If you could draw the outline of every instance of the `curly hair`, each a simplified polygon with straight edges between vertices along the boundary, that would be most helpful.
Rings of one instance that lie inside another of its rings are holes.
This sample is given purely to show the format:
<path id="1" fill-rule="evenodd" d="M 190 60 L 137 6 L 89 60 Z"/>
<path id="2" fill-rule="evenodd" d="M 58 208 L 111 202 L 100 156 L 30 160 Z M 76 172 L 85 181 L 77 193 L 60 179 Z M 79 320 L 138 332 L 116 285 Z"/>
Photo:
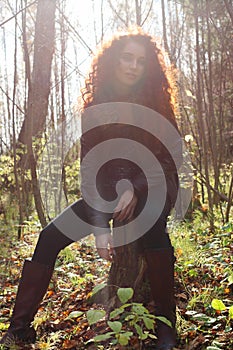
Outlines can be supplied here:
<path id="1" fill-rule="evenodd" d="M 175 124 L 176 94 L 176 90 L 174 80 L 171 76 L 171 72 L 165 64 L 164 56 L 161 49 L 157 45 L 151 36 L 145 33 L 139 28 L 137 28 L 124 34 L 120 34 L 114 37 L 108 42 L 104 44 L 92 61 L 91 69 L 85 82 L 85 86 L 82 90 L 83 108 L 102 103 L 113 102 L 130 102 L 142 105 L 152 109 L 161 114 Z M 144 46 L 146 51 L 146 69 L 144 77 L 132 90 L 131 95 L 127 97 L 127 101 L 123 101 L 123 98 L 119 99 L 111 88 L 112 82 L 112 69 L 117 65 L 119 54 L 125 46 L 125 45 L 132 40 Z"/>

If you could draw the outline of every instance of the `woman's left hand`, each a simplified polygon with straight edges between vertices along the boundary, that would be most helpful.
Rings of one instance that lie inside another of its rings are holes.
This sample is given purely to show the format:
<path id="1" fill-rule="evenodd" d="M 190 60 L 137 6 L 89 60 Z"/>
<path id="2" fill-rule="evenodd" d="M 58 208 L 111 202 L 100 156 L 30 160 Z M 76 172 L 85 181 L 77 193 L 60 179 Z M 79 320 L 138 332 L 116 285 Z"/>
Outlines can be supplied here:
<path id="1" fill-rule="evenodd" d="M 138 199 L 137 198 L 133 191 L 129 190 L 126 190 L 122 195 L 115 209 L 114 210 L 113 219 L 117 220 L 117 221 L 121 222 L 125 220 L 129 220 L 133 218 L 135 208 L 137 204 Z"/>
<path id="2" fill-rule="evenodd" d="M 112 236 L 111 233 L 103 233 L 105 234 L 100 234 L 95 237 L 95 240 L 97 251 L 100 257 L 106 260 L 111 261 L 112 261 L 112 256 L 114 253 Z"/>

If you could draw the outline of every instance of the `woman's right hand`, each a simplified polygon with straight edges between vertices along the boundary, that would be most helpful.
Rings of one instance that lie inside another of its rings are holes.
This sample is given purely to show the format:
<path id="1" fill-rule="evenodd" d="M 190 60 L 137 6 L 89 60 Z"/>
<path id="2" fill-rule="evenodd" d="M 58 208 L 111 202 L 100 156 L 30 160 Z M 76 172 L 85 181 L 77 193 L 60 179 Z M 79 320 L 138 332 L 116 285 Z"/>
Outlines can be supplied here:
<path id="1" fill-rule="evenodd" d="M 114 210 L 113 219 L 118 220 L 116 221 L 122 222 L 125 220 L 131 220 L 133 217 L 134 213 L 138 200 L 134 192 L 130 190 L 126 190 L 122 195 L 115 209 Z"/>

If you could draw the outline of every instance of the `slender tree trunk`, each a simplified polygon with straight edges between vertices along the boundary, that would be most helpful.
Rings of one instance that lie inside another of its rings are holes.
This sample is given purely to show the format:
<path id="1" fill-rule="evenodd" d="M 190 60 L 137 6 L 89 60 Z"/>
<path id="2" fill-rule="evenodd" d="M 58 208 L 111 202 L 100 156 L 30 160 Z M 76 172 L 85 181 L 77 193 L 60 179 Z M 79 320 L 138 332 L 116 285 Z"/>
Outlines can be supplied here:
<path id="1" fill-rule="evenodd" d="M 104 0 L 101 0 L 101 15 L 100 13 L 101 17 L 101 37 L 100 41 L 102 42 L 104 37 Z"/>
<path id="2" fill-rule="evenodd" d="M 60 33 L 61 49 L 61 68 L 60 66 L 61 75 L 60 80 L 61 78 L 61 112 L 62 132 L 62 159 L 66 158 L 65 157 L 64 150 L 65 141 L 66 143 L 65 136 L 65 122 L 66 118 L 65 107 L 65 45 L 66 41 L 65 36 L 64 17 L 61 12 L 60 24 L 61 23 Z M 61 211 L 60 202 L 61 204 L 62 192 L 65 190 L 64 185 L 64 181 L 61 182 L 63 182 L 63 187 L 61 183 L 61 185 L 59 189 L 59 200 L 58 198 L 59 211 Z M 65 179 L 65 165 L 63 164 L 62 174 L 63 180 Z M 65 11 L 63 7 L 62 12 Z"/>
<path id="3" fill-rule="evenodd" d="M 214 189 L 218 189 L 219 185 L 220 165 L 218 160 L 221 159 L 221 153 L 222 151 L 221 146 L 218 142 L 217 128 L 215 127 L 217 126 L 214 107 L 213 88 L 213 79 L 212 56 L 212 45 L 210 27 L 209 21 L 210 13 L 210 8 L 209 0 L 206 0 L 207 18 L 206 17 L 207 27 L 207 32 L 208 38 L 207 36 L 208 54 L 208 77 L 207 90 L 209 110 L 209 127 L 211 142 L 210 141 L 211 147 L 213 164 L 214 176 Z M 214 192 L 213 200 L 213 204 L 217 204 L 220 199 Z M 219 134 L 221 131 L 219 129 Z M 218 152 L 216 151 L 218 147 Z"/>
<path id="4" fill-rule="evenodd" d="M 166 16 L 165 1 L 163 0 L 161 0 L 162 18 L 163 37 L 164 47 L 167 54 L 169 58 L 171 64 L 175 67 L 176 67 L 176 60 L 174 56 L 171 52 L 172 52 L 171 47 L 169 47 L 168 41 L 167 26 L 168 28 Z M 170 28 L 170 32 L 171 31 L 175 29 Z M 173 48 L 175 49 L 175 42 Z"/>
<path id="5" fill-rule="evenodd" d="M 200 9 L 197 2 L 194 6 L 195 23 L 196 45 L 196 50 L 197 72 L 197 94 L 196 92 L 197 98 L 197 114 L 200 127 L 200 132 L 202 141 L 203 153 L 203 160 L 204 164 L 205 178 L 207 190 L 209 206 L 210 222 L 210 227 L 212 231 L 214 229 L 213 210 L 213 203 L 211 189 L 210 184 L 209 163 L 208 148 L 208 143 L 206 137 L 206 126 L 204 120 L 202 108 L 203 104 L 202 102 L 201 83 L 201 71 L 200 54 L 199 31 L 199 15 Z"/>
<path id="6" fill-rule="evenodd" d="M 15 20 L 15 42 L 14 63 L 14 84 L 13 88 L 12 109 L 12 121 L 13 141 L 13 148 L 14 168 L 14 174 L 16 186 L 16 190 L 19 208 L 19 218 L 18 235 L 18 239 L 20 239 L 21 238 L 22 228 L 24 217 L 23 208 L 23 204 L 21 200 L 20 182 L 19 180 L 17 164 L 17 156 L 16 143 L 15 118 L 15 100 L 17 84 L 17 17 Z M 16 9 L 17 7 L 17 1 L 16 3 Z"/>
<path id="7" fill-rule="evenodd" d="M 141 1 L 135 0 L 136 17 L 136 23 L 139 27 L 141 24 L 142 19 L 141 16 Z"/>
<path id="8" fill-rule="evenodd" d="M 43 132 L 45 124 L 48 108 L 48 99 L 50 91 L 51 64 L 54 51 L 54 24 L 55 16 L 56 0 L 39 0 L 38 3 L 35 30 L 34 55 L 31 86 L 29 86 L 27 114 L 23 123 L 19 136 L 18 141 L 26 145 L 28 142 L 28 138 L 34 137 L 39 135 Z"/>
<path id="9" fill-rule="evenodd" d="M 226 210 L 226 212 L 225 216 L 226 222 L 229 222 L 230 220 L 230 210 L 233 203 L 233 172 L 232 170 L 231 179 L 229 190 L 228 197 L 228 202 Z"/>
<path id="10" fill-rule="evenodd" d="M 27 109 L 25 118 L 19 137 L 19 141 L 27 146 L 27 161 L 30 167 L 32 180 L 32 185 L 35 204 L 39 219 L 43 228 L 46 224 L 46 219 L 44 213 L 37 174 L 37 157 L 33 148 L 33 141 L 35 136 L 40 137 L 44 127 L 48 109 L 48 101 L 50 90 L 50 86 L 51 66 L 54 48 L 54 30 L 55 10 L 56 0 L 39 0 L 38 3 L 35 30 L 34 55 L 32 77 L 29 85 Z"/>
<path id="11" fill-rule="evenodd" d="M 162 17 L 163 34 L 163 37 L 164 47 L 169 56 L 170 59 L 170 52 L 168 43 L 167 34 L 167 26 L 166 22 L 165 5 L 165 1 L 163 0 L 161 0 Z"/>

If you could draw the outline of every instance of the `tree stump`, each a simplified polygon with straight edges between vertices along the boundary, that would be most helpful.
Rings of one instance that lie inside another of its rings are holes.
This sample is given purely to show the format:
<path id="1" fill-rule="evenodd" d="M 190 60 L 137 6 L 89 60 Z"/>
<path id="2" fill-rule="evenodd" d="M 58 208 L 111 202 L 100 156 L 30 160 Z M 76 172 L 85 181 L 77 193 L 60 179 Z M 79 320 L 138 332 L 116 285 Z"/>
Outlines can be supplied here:
<path id="1" fill-rule="evenodd" d="M 116 294 L 119 287 L 129 287 L 133 288 L 134 292 L 133 301 L 142 303 L 146 303 L 150 301 L 150 289 L 148 279 L 146 275 L 147 266 L 145 260 L 143 256 L 140 252 L 138 245 L 138 241 L 122 246 L 115 248 L 115 253 L 110 270 L 108 279 L 107 286 L 94 296 L 94 302 L 103 304 L 109 310 L 113 309 L 120 306 L 120 302 Z"/>

